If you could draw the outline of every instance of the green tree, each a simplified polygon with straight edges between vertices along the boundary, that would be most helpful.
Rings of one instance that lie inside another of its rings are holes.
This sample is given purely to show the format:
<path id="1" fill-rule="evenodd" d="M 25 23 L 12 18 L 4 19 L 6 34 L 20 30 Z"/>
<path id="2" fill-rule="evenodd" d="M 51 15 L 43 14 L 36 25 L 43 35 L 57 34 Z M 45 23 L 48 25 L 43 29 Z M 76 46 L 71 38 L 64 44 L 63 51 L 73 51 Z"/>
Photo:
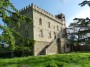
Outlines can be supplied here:
<path id="1" fill-rule="evenodd" d="M 88 18 L 75 18 L 74 21 L 74 23 L 71 23 L 69 26 L 69 31 L 72 31 L 69 33 L 70 35 L 69 34 L 70 38 L 69 36 L 70 41 L 71 40 L 73 39 L 71 38 L 70 37 L 74 36 L 73 41 L 76 45 L 82 45 L 80 44 L 86 45 L 90 44 L 89 40 L 90 42 L 90 19 Z M 78 5 L 85 6 L 87 4 L 89 7 L 90 5 L 90 1 L 85 1 L 87 0 L 84 1 Z"/>
<path id="2" fill-rule="evenodd" d="M 20 25 L 21 21 L 24 25 L 25 22 L 29 22 L 33 21 L 29 18 L 25 16 L 21 15 L 20 14 L 19 12 L 13 5 L 10 1 L 11 0 L 0 0 L 0 18 L 3 22 L 5 25 L 1 25 L 0 23 L 0 29 L 3 30 L 2 34 L 0 36 L 0 41 L 2 41 L 8 44 L 9 45 L 9 49 L 12 53 L 12 55 L 14 50 L 15 50 L 16 39 L 22 40 L 23 43 L 26 44 L 28 43 L 29 45 L 31 45 L 29 44 L 34 42 L 34 40 L 31 40 L 20 35 L 15 29 L 20 27 Z"/>

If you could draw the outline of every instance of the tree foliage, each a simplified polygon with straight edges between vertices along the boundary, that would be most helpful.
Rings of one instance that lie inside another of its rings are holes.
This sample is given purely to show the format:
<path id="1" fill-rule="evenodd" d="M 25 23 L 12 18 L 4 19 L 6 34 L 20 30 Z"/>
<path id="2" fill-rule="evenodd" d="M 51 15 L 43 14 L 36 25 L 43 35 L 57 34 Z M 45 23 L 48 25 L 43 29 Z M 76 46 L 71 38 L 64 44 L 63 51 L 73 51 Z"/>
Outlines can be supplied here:
<path id="1" fill-rule="evenodd" d="M 24 45 L 27 44 L 28 44 L 31 45 L 29 44 L 36 42 L 33 40 L 31 40 L 20 35 L 15 29 L 20 27 L 20 25 L 21 21 L 24 25 L 25 22 L 29 22 L 33 21 L 29 18 L 25 16 L 21 15 L 20 14 L 19 12 L 13 5 L 10 1 L 11 0 L 0 0 L 0 19 L 2 19 L 2 20 L 5 25 L 0 24 L 0 29 L 3 30 L 2 34 L 0 36 L 0 41 L 2 41 L 8 44 L 9 45 L 9 49 L 10 51 L 14 51 L 15 50 L 16 40 L 16 39 L 21 40 Z"/>
<path id="2" fill-rule="evenodd" d="M 74 19 L 74 23 L 71 23 L 69 26 L 68 30 L 70 31 L 69 34 L 69 39 L 74 41 L 73 42 L 73 43 L 77 43 L 75 44 L 79 45 L 83 44 L 84 45 L 90 44 L 89 40 L 90 42 L 90 20 L 87 16 L 87 18 L 76 18 Z M 85 1 L 87 0 L 84 1 L 78 5 L 85 6 L 86 4 L 90 6 L 90 1 Z M 73 38 L 73 39 L 72 40 L 72 38 Z"/>
<path id="3" fill-rule="evenodd" d="M 73 39 L 69 38 L 72 40 L 75 40 L 73 41 L 78 43 L 79 46 L 80 43 L 84 43 L 85 44 L 89 42 L 90 35 L 89 37 L 90 33 L 89 30 L 90 32 L 90 22 L 89 24 L 90 20 L 90 19 L 86 19 L 88 18 L 81 20 L 83 19 L 77 18 L 73 20 L 77 21 L 75 22 L 70 24 L 69 29 L 70 33 L 70 37 L 74 36 L 73 37 Z"/>
<path id="4" fill-rule="evenodd" d="M 82 3 L 78 4 L 82 7 L 86 5 L 90 6 L 90 1 L 84 0 L 86 1 L 83 1 Z"/>

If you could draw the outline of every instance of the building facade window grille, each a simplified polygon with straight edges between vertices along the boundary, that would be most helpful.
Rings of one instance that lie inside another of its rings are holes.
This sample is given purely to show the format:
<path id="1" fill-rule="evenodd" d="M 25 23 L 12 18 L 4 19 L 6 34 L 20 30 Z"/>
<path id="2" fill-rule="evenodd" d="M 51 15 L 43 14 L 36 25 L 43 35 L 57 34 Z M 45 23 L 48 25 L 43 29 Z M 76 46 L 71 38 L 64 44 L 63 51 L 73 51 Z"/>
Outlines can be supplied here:
<path id="1" fill-rule="evenodd" d="M 42 25 L 42 19 L 40 17 L 39 21 L 39 25 Z"/>

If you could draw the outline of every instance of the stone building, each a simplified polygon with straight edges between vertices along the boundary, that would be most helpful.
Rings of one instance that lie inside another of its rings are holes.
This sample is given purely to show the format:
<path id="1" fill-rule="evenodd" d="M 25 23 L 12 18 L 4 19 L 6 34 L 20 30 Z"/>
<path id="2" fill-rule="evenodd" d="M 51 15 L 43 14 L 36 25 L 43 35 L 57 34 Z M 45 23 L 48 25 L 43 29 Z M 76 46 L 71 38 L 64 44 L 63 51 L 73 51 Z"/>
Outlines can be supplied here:
<path id="1" fill-rule="evenodd" d="M 21 35 L 22 35 L 31 39 L 37 40 L 36 41 L 36 42 L 33 46 L 33 54 L 34 56 L 38 55 L 42 55 L 55 54 L 67 52 L 69 51 L 69 49 L 66 44 L 66 32 L 65 30 L 66 26 L 64 13 L 63 15 L 62 13 L 55 16 L 54 16 L 48 12 L 44 10 L 33 4 L 32 4 L 28 6 L 27 6 L 23 9 L 20 11 L 20 13 L 31 18 L 32 20 L 33 18 L 33 22 L 30 24 L 28 24 L 28 21 L 26 25 L 22 25 L 19 31 Z"/>

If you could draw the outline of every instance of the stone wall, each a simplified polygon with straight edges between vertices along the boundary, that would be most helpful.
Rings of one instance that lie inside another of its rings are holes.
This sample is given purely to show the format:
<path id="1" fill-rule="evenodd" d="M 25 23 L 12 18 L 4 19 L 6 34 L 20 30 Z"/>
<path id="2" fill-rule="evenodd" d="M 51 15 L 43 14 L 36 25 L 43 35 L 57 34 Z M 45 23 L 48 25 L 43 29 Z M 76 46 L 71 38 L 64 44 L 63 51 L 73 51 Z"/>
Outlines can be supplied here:
<path id="1" fill-rule="evenodd" d="M 66 42 L 62 39 L 60 39 L 60 43 L 57 43 L 57 39 L 59 38 L 54 39 L 54 40 L 50 42 L 40 41 L 36 41 L 35 45 L 34 46 L 34 50 L 33 48 L 34 52 L 34 56 L 41 55 L 47 55 L 56 54 L 68 52 L 71 50 L 66 46 Z"/>
<path id="2" fill-rule="evenodd" d="M 54 38 L 55 37 L 54 33 L 57 33 L 55 34 L 59 36 L 62 34 L 57 34 L 61 32 L 61 27 L 63 30 L 62 26 L 63 28 L 63 25 L 55 21 L 41 13 L 35 10 L 33 10 L 33 20 L 34 34 L 34 40 L 38 41 L 42 41 L 51 42 Z M 43 32 L 43 37 L 38 36 L 40 35 L 40 30 L 44 31 Z M 39 25 L 39 21 L 40 17 L 42 20 L 42 25 Z M 51 33 L 51 38 L 49 38 L 49 33 Z M 49 29 L 48 24 L 50 21 L 50 27 Z M 58 29 L 57 31 L 57 27 L 58 25 Z M 59 22 L 61 22 L 60 20 Z"/>
<path id="3" fill-rule="evenodd" d="M 45 51 L 47 47 L 49 44 L 49 42 L 40 41 L 36 41 L 36 43 L 35 43 L 33 51 L 34 51 L 34 56 L 41 55 L 45 55 Z"/>
<path id="4" fill-rule="evenodd" d="M 48 47 L 47 47 L 45 51 L 46 51 L 46 55 L 54 54 L 58 54 L 59 52 L 58 48 L 57 39 L 54 39 L 51 43 L 50 42 Z M 59 48 L 60 50 L 60 47 Z"/>

